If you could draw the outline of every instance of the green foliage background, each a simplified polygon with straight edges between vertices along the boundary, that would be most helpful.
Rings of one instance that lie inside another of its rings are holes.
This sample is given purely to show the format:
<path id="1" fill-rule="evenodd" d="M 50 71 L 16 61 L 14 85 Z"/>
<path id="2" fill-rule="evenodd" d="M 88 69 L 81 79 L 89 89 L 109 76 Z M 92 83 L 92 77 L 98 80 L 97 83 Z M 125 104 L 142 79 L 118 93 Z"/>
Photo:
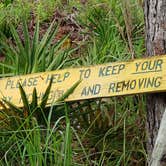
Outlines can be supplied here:
<path id="1" fill-rule="evenodd" d="M 87 1 L 71 0 L 41 0 L 37 1 L 11 0 L 9 1 L 0 1 L 0 55 L 3 59 L 0 63 L 0 76 L 3 77 L 43 71 L 54 70 L 62 68 L 91 65 L 117 61 L 125 61 L 129 59 L 138 58 L 144 56 L 144 21 L 143 16 L 142 1 L 138 0 L 91 0 Z M 45 105 L 49 89 L 43 97 L 43 104 L 37 101 L 37 92 L 34 88 L 32 103 L 26 100 L 26 94 L 20 85 L 20 90 L 24 104 L 24 108 L 19 108 L 6 100 L 0 102 L 4 109 L 0 111 L 0 165 L 44 165 L 71 166 L 88 165 L 99 166 L 103 165 L 118 166 L 122 165 L 126 166 L 145 165 L 147 158 L 145 148 L 146 139 L 145 130 L 145 98 L 141 95 L 106 98 L 65 103 L 63 101 L 74 89 L 71 84 L 71 89 L 53 106 L 46 108 Z M 77 41 L 73 40 L 72 32 L 64 35 L 59 39 L 54 40 L 64 28 L 68 27 L 69 25 L 75 27 L 77 38 L 82 38 Z M 41 36 L 41 26 L 50 25 L 45 27 L 45 32 Z M 29 26 L 32 21 L 34 22 L 34 30 L 30 29 Z M 58 19 L 52 18 L 58 13 Z M 21 25 L 22 33 L 18 30 Z"/>

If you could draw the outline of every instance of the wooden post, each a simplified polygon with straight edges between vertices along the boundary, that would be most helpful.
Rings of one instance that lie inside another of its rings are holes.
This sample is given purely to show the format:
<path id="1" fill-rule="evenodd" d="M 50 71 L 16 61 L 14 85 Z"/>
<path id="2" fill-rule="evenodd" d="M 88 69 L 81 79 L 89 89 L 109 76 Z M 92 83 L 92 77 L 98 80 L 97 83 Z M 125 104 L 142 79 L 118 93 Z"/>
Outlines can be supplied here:
<path id="1" fill-rule="evenodd" d="M 144 10 L 145 16 L 145 24 L 146 44 L 146 55 L 149 56 L 165 54 L 166 52 L 166 0 L 145 0 L 145 6 Z M 147 148 L 149 159 L 150 160 L 152 152 L 155 142 L 160 124 L 163 113 L 166 107 L 166 97 L 165 93 L 157 93 L 155 94 L 151 94 L 147 96 L 147 129 L 148 137 Z"/>

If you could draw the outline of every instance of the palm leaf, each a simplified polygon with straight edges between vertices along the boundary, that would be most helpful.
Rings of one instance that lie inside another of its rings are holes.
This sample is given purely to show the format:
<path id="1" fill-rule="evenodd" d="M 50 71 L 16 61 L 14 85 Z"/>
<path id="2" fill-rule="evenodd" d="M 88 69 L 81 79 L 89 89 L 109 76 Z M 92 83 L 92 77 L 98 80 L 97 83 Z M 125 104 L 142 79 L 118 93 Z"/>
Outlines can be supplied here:
<path id="1" fill-rule="evenodd" d="M 20 53 L 21 56 L 22 54 L 23 58 L 25 58 L 27 61 L 27 55 L 26 57 L 25 52 L 23 44 L 19 37 L 19 36 L 14 26 L 11 24 L 10 27 L 12 34 L 17 46 L 18 46 Z"/>
<path id="2" fill-rule="evenodd" d="M 19 84 L 19 88 L 21 96 L 21 97 L 23 104 L 23 114 L 27 116 L 30 114 L 30 106 L 28 100 L 28 99 L 25 92 L 20 83 Z"/>
<path id="3" fill-rule="evenodd" d="M 30 44 L 30 38 L 28 30 L 28 27 L 26 22 L 24 18 L 22 22 L 23 22 L 23 29 L 24 39 L 24 43 L 25 51 L 23 51 L 27 53 L 26 54 L 28 60 L 26 64 L 26 67 L 24 73 L 27 73 L 29 69 L 29 65 L 31 64 L 31 60 L 32 60 L 30 56 L 31 55 L 30 52 L 31 51 Z"/>
<path id="4" fill-rule="evenodd" d="M 32 108 L 32 110 L 36 108 L 38 103 L 37 98 L 38 100 L 36 88 L 34 88 L 32 95 L 31 110 Z"/>
<path id="5" fill-rule="evenodd" d="M 59 99 L 58 98 L 56 102 L 59 102 L 64 101 L 68 96 L 69 98 L 69 95 L 73 93 L 76 88 L 81 82 L 81 80 L 77 81 L 75 84 L 74 82 L 74 85 L 63 94 L 63 97 L 62 95 Z"/>
<path id="6" fill-rule="evenodd" d="M 29 72 L 33 72 L 31 71 L 32 69 L 32 65 L 33 67 L 37 58 L 35 55 L 36 55 L 37 47 L 38 49 L 39 35 L 39 20 L 38 20 L 35 27 L 35 30 L 32 43 L 31 59 L 31 62 L 29 68 Z"/>
<path id="7" fill-rule="evenodd" d="M 22 115 L 23 115 L 23 111 L 18 107 L 13 104 L 5 99 L 2 99 L 3 102 L 8 106 L 10 110 L 15 111 L 13 112 L 18 113 Z"/>
<path id="8" fill-rule="evenodd" d="M 49 36 L 49 35 L 51 31 L 54 24 L 54 22 L 52 22 L 46 33 L 44 35 L 40 43 L 36 49 L 35 55 L 34 59 L 35 57 L 34 61 L 34 65 L 32 71 L 32 73 L 36 72 L 37 69 L 40 56 L 41 55 L 43 51 L 45 46 L 48 45 L 48 41 L 47 43 Z"/>
<path id="9" fill-rule="evenodd" d="M 53 80 L 53 78 L 52 76 L 49 84 L 43 96 L 40 104 L 40 107 L 43 111 L 46 106 L 49 95 L 51 88 Z"/>

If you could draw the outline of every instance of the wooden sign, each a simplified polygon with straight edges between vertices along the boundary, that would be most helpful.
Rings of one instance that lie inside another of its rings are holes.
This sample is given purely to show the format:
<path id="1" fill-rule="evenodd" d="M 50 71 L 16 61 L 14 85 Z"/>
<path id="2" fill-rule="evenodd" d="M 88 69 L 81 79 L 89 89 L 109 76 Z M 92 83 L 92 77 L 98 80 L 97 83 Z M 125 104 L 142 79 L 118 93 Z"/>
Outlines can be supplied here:
<path id="1" fill-rule="evenodd" d="M 55 101 L 61 96 L 73 85 L 78 81 L 82 80 L 81 82 L 71 95 L 65 101 L 70 101 L 86 99 L 102 97 L 125 95 L 142 93 L 153 92 L 157 92 L 166 91 L 166 56 L 154 56 L 156 57 L 127 61 L 129 62 L 122 62 L 110 63 L 99 65 L 86 67 L 66 69 L 62 70 L 32 74 L 20 76 L 4 78 L 0 78 L 0 99 L 4 98 L 21 107 L 22 103 L 20 96 L 20 93 L 18 88 L 20 82 L 27 94 L 29 100 L 31 100 L 33 88 L 36 87 L 39 99 L 41 99 L 43 94 L 47 87 L 52 75 L 53 81 L 48 103 Z"/>

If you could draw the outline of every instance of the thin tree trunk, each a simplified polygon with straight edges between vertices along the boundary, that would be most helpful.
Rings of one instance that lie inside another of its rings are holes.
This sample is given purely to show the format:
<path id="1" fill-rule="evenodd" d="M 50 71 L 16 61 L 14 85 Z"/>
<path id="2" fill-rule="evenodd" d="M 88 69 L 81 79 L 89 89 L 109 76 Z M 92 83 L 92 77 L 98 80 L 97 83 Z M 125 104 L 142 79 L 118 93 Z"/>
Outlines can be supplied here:
<path id="1" fill-rule="evenodd" d="M 160 125 L 159 132 L 158 130 L 158 135 L 156 139 L 155 145 L 153 150 L 151 160 L 149 164 L 151 166 L 162 166 L 166 165 L 166 109 L 165 111 L 162 118 Z"/>
<path id="2" fill-rule="evenodd" d="M 145 0 L 145 6 L 144 10 L 145 16 L 145 24 L 146 44 L 146 55 L 149 56 L 165 54 L 166 52 L 166 0 Z M 147 129 L 148 137 L 147 148 L 149 159 L 150 159 L 157 135 L 163 113 L 166 107 L 166 95 L 165 93 L 161 93 L 157 94 L 158 93 L 154 94 L 151 94 L 147 96 Z"/>

